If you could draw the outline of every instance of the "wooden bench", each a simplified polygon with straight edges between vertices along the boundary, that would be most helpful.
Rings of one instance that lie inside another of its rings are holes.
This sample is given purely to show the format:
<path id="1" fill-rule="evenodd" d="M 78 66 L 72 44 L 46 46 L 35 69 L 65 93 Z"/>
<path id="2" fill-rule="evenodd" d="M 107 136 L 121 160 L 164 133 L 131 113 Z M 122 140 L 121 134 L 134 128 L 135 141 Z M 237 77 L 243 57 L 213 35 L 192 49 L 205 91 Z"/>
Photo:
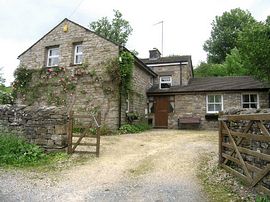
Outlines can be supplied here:
<path id="1" fill-rule="evenodd" d="M 178 129 L 198 129 L 200 125 L 201 121 L 201 118 L 197 117 L 180 117 L 182 118 L 178 118 Z"/>

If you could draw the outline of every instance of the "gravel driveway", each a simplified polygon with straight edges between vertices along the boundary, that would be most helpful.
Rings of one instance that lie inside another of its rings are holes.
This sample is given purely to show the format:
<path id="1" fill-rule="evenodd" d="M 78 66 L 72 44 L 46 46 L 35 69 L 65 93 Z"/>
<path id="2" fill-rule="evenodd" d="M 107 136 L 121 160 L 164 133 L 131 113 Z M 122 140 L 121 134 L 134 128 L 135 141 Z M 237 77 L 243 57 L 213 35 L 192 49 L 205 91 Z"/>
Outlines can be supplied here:
<path id="1" fill-rule="evenodd" d="M 14 171 L 0 170 L 0 201 L 39 201 L 143 201 L 208 201 L 203 193 L 196 177 L 196 167 L 200 153 L 216 152 L 217 148 L 217 132 L 201 131 L 151 130 L 153 131 L 138 134 L 102 137 L 101 142 L 101 154 L 100 158 L 92 158 L 82 165 L 76 165 L 61 172 L 57 171 L 53 173 L 43 173 L 32 171 Z"/>

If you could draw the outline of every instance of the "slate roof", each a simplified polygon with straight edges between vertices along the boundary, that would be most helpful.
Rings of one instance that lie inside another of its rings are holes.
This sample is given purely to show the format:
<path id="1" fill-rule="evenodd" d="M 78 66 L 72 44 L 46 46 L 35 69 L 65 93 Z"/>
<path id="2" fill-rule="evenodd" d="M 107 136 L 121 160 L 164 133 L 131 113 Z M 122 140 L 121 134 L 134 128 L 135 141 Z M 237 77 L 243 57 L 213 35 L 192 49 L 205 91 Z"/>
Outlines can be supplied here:
<path id="1" fill-rule="evenodd" d="M 162 57 L 158 59 L 155 60 L 147 58 L 143 59 L 140 60 L 143 61 L 146 65 L 157 64 L 173 63 L 186 62 L 191 62 L 191 56 L 187 56 L 189 55 L 185 56 L 174 56 Z"/>
<path id="2" fill-rule="evenodd" d="M 259 81 L 254 79 L 253 77 L 247 76 L 241 76 L 237 77 L 213 77 L 195 78 L 191 78 L 187 86 L 172 86 L 171 88 L 167 89 L 159 89 L 159 85 L 155 85 L 150 88 L 147 93 L 150 94 L 173 93 L 171 94 L 178 93 L 199 92 L 206 92 L 227 91 L 231 91 L 252 90 L 266 90 L 270 88 L 270 86 L 268 86 Z"/>

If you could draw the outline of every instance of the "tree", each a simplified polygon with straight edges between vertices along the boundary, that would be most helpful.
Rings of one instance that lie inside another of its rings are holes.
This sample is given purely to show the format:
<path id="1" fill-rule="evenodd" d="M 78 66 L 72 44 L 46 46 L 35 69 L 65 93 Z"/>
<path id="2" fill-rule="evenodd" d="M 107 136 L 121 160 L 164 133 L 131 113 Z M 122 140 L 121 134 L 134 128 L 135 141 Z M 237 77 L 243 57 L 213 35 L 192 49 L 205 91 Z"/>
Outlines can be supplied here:
<path id="1" fill-rule="evenodd" d="M 202 62 L 201 62 L 198 67 L 194 69 L 194 73 L 195 77 L 204 77 L 221 76 L 226 76 L 226 71 L 222 64 L 213 64 Z"/>
<path id="2" fill-rule="evenodd" d="M 235 48 L 231 50 L 231 54 L 229 54 L 227 55 L 224 63 L 223 62 L 223 67 L 226 71 L 226 76 L 243 76 L 248 74 L 248 72 L 247 68 L 245 68 L 243 60 L 238 49 L 236 48 Z"/>
<path id="3" fill-rule="evenodd" d="M 225 60 L 224 63 L 220 64 L 208 63 L 202 62 L 194 71 L 195 76 L 198 77 L 220 76 L 240 76 L 247 75 L 248 73 L 247 69 L 245 68 L 244 63 L 240 54 L 239 50 L 237 48 L 233 48 L 230 54 L 227 55 Z"/>
<path id="4" fill-rule="evenodd" d="M 113 10 L 114 12 L 114 17 L 110 23 L 109 19 L 107 17 L 103 17 L 97 21 L 91 22 L 89 25 L 90 30 L 91 30 L 115 43 L 120 45 L 124 45 L 127 43 L 129 35 L 131 35 L 131 34 L 133 30 L 128 21 L 122 18 L 122 14 L 117 10 Z"/>
<path id="5" fill-rule="evenodd" d="M 5 79 L 3 77 L 2 68 L 0 68 L 0 104 L 12 104 L 13 102 L 13 98 L 11 94 L 11 90 L 12 91 L 11 87 L 6 87 L 4 83 L 5 83 Z"/>
<path id="6" fill-rule="evenodd" d="M 238 48 L 243 60 L 245 66 L 251 74 L 255 75 L 258 79 L 270 82 L 270 29 L 269 18 L 267 18 L 266 22 L 258 22 L 250 26 L 246 27 L 243 31 L 239 36 L 238 43 Z"/>
<path id="7" fill-rule="evenodd" d="M 219 63 L 219 64 L 224 62 L 227 54 L 230 54 L 231 50 L 236 47 L 239 33 L 246 27 L 250 24 L 254 23 L 255 19 L 251 16 L 250 12 L 241 10 L 240 8 L 230 10 L 229 12 L 224 12 L 222 16 L 216 16 L 215 20 L 212 23 L 212 29 L 210 38 L 204 43 L 203 48 L 207 52 L 208 58 L 208 63 Z"/>

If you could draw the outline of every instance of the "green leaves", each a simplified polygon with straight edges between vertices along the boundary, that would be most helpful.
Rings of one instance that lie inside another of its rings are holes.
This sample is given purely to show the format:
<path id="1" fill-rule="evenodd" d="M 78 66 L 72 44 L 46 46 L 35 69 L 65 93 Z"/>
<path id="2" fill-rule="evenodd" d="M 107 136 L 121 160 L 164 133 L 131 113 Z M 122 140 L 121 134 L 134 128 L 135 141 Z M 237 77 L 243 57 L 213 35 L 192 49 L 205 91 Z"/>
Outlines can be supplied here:
<path id="1" fill-rule="evenodd" d="M 211 37 L 207 40 L 203 46 L 204 50 L 208 53 L 208 62 L 213 63 L 224 63 L 227 54 L 230 54 L 231 50 L 236 47 L 238 36 L 239 34 L 246 26 L 255 22 L 255 19 L 251 16 L 250 12 L 241 10 L 240 8 L 230 10 L 229 12 L 224 12 L 222 16 L 216 16 L 215 20 L 212 22 L 212 26 Z"/>
<path id="2" fill-rule="evenodd" d="M 14 165 L 18 166 L 23 165 L 34 163 L 45 157 L 45 155 L 42 149 L 35 145 L 27 143 L 24 139 L 14 136 L 16 135 L 9 134 L 5 134 L 1 133 L 0 136 L 0 166 L 3 165 Z"/>
<path id="3" fill-rule="evenodd" d="M 125 51 L 120 54 L 121 59 L 120 66 L 120 72 L 122 88 L 124 94 L 127 95 L 132 88 L 132 80 L 133 70 L 134 62 L 134 58 L 132 54 L 126 51 Z"/>
<path id="4" fill-rule="evenodd" d="M 258 78 L 270 82 L 270 27 L 266 20 L 265 24 L 264 22 L 258 22 L 245 28 L 241 34 L 239 35 L 238 46 L 241 55 L 242 55 L 245 67 L 247 68 L 249 72 L 256 76 Z"/>
<path id="5" fill-rule="evenodd" d="M 89 23 L 89 28 L 95 32 L 96 33 L 106 38 L 119 45 L 124 45 L 127 43 L 129 35 L 131 34 L 133 30 L 128 21 L 122 18 L 122 16 L 121 12 L 117 10 L 113 10 L 114 12 L 114 17 L 110 23 L 109 19 L 106 17 L 104 17 L 97 21 Z"/>

